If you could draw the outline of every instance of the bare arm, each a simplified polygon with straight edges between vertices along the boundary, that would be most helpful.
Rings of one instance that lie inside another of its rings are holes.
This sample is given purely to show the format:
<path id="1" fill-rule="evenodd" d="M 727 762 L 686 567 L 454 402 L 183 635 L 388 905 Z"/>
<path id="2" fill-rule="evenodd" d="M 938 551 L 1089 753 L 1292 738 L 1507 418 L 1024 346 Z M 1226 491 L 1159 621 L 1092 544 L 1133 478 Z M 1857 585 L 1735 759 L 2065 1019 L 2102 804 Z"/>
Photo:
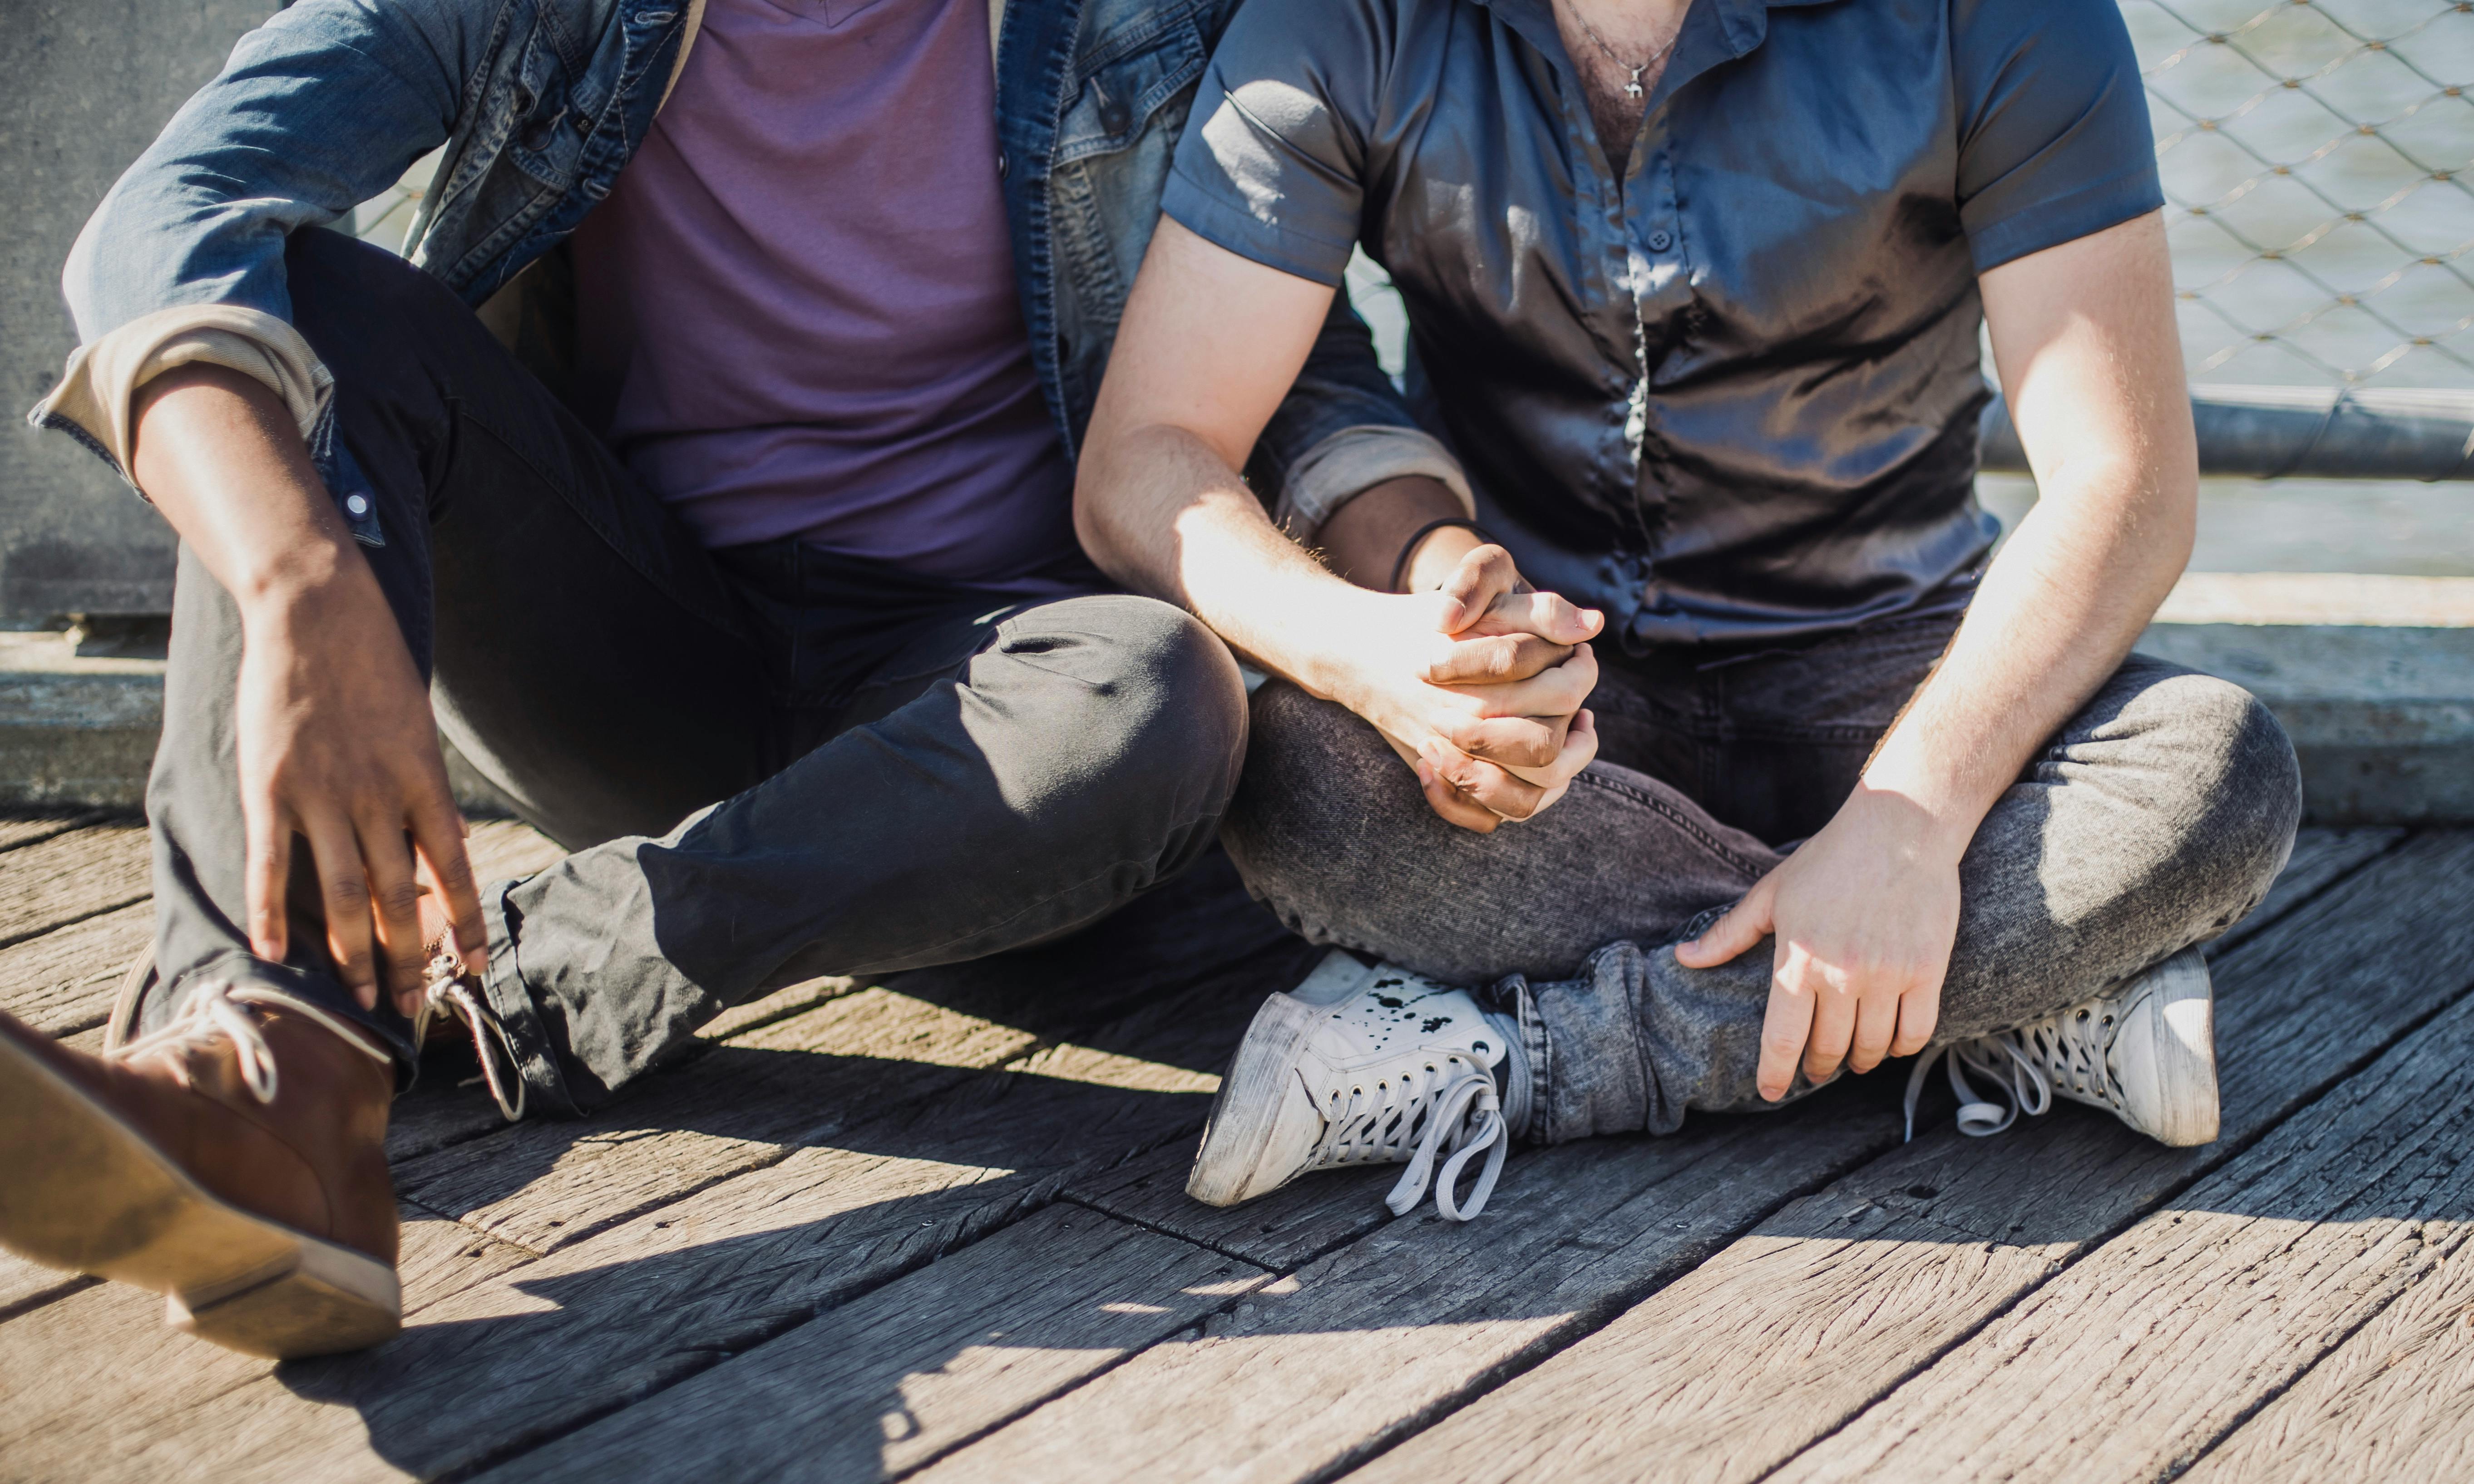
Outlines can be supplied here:
<path id="1" fill-rule="evenodd" d="M 1442 533 L 1419 546 L 1418 580 L 1442 572 L 1435 591 L 1394 596 L 1345 581 L 1273 525 L 1236 472 L 1308 353 L 1333 290 L 1249 261 L 1163 220 L 1134 289 L 1083 448 L 1076 497 L 1077 531 L 1096 562 L 1125 584 L 1184 605 L 1255 663 L 1363 716 L 1418 767 L 1429 800 L 1443 816 L 1482 831 L 1547 806 L 1595 750 L 1582 703 L 1595 679 L 1594 659 L 1580 643 L 1597 632 L 1598 620 L 1551 596 L 1521 593 L 1508 555 L 1463 533 Z M 1386 582 L 1401 537 L 1458 505 L 1423 481 L 1401 480 L 1360 499 L 1377 501 L 1354 518 L 1336 521 L 1345 569 L 1366 583 Z"/>
<path id="2" fill-rule="evenodd" d="M 2039 487 L 2039 501 L 1990 569 L 1949 653 L 1875 753 L 1855 794 L 1827 826 L 1679 958 L 1695 967 L 1730 961 L 1776 930 L 1775 974 L 1758 1080 L 1764 1096 L 1783 1096 L 1799 1058 L 1813 1079 L 1923 1049 L 1932 1033 L 1958 916 L 1957 864 L 1982 819 L 2034 754 L 2119 666 L 2188 561 L 2195 525 L 2196 461 L 2161 220 L 2152 214 L 1998 267 L 1980 284 L 1998 367 Z"/>
<path id="3" fill-rule="evenodd" d="M 255 954 L 279 961 L 288 945 L 285 893 L 295 835 L 305 839 L 316 862 L 331 954 L 346 983 L 371 1007 L 382 982 L 409 1013 L 422 970 L 415 852 L 443 895 L 458 949 L 468 964 L 484 961 L 487 938 L 425 691 L 376 578 L 345 530 L 281 401 L 258 381 L 221 368 L 188 367 L 161 376 L 140 391 L 133 476 L 240 609 L 244 633 L 235 749 L 247 832 L 248 930 Z"/>

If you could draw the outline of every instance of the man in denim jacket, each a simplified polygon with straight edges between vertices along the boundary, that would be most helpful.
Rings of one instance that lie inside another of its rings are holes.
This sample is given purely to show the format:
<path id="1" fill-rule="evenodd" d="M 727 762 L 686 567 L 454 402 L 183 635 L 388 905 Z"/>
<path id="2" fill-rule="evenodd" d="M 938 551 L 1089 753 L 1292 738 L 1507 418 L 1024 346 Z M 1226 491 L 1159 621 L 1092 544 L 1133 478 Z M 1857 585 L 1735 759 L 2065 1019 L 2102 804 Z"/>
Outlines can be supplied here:
<path id="1" fill-rule="evenodd" d="M 1203 853 L 1237 778 L 1247 723 L 1239 669 L 1220 642 L 1175 606 L 1111 591 L 1074 541 L 1071 462 L 1206 53 L 1233 0 L 303 0 L 251 36 L 112 190 L 77 242 L 64 281 L 84 343 L 35 417 L 110 458 L 182 534 L 164 736 L 149 790 L 158 922 L 152 973 L 133 982 L 102 1058 L 0 1025 L 0 1126 L 22 1159 L 0 1204 L 0 1240 L 35 1257 L 163 1289 L 196 1333 L 253 1352 L 289 1356 L 374 1344 L 399 1326 L 395 1216 L 381 1147 L 388 1102 L 434 1012 L 465 1017 L 505 1110 L 591 1108 L 725 1008 L 800 979 L 947 963 L 1058 936 L 1099 918 Z M 1343 310 L 1261 447 L 1255 473 L 1296 528 L 1369 486 L 1449 471 L 1374 365 L 1363 328 Z M 439 727 L 571 857 L 527 881 L 475 884 L 435 739 Z M 322 229 L 439 151 L 403 261 Z"/>

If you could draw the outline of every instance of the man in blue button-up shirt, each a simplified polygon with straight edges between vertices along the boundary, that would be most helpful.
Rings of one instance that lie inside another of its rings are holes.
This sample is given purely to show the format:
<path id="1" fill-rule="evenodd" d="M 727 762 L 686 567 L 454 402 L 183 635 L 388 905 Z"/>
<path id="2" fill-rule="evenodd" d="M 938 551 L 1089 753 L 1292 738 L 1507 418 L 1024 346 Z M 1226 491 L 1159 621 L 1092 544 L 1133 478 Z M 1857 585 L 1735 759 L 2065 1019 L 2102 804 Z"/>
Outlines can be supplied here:
<path id="1" fill-rule="evenodd" d="M 2059 1095 L 2097 1103 L 2169 1143 L 2213 1138 L 2217 1106 L 2205 972 L 2193 949 L 2255 905 L 2289 851 L 2299 797 L 2290 744 L 2252 697 L 2128 651 L 2189 557 L 2197 476 L 2144 96 L 2121 17 L 2105 0 L 1259 0 L 1223 40 L 1192 115 L 1080 464 L 1084 545 L 1121 581 L 1180 601 L 1282 679 L 1255 696 L 1252 750 L 1225 837 L 1252 887 L 1305 931 L 1451 985 L 1491 986 L 1492 1026 L 1438 1011 L 1433 1042 L 1406 1046 L 1352 1001 L 1268 1010 L 1229 1078 L 1192 1187 L 1207 1200 L 1242 1200 L 1308 1168 L 1372 1157 L 1370 1129 L 1422 1130 L 1383 1149 L 1421 1181 L 1436 1153 L 1677 1126 L 1687 1108 L 1758 1107 L 1890 1057 L 1949 1045 L 1966 1127 L 1983 1132 Z M 1321 526 L 1323 566 L 1267 524 L 1232 473 L 1305 356 L 1353 244 L 1390 270 L 1407 306 L 1419 412 L 1462 459 L 1476 519 L 1430 480 L 1364 493 Z M 2042 496 L 2001 557 L 1972 492 L 1985 328 Z M 1977 1095 L 1964 1069 L 1995 1078 L 2010 1106 Z"/>

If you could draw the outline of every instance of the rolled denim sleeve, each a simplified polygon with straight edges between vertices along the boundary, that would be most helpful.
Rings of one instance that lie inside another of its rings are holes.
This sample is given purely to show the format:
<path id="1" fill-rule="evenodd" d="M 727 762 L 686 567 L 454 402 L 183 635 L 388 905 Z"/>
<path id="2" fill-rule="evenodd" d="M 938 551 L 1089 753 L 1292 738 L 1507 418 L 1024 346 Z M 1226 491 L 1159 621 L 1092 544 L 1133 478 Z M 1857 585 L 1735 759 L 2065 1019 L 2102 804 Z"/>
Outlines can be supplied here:
<path id="1" fill-rule="evenodd" d="M 59 387 L 31 414 L 37 425 L 74 428 L 82 440 L 126 470 L 128 401 L 145 378 L 177 364 L 204 361 L 231 366 L 267 382 L 308 426 L 323 409 L 328 379 L 290 325 L 290 303 L 283 276 L 284 240 L 295 229 L 331 223 L 400 178 L 414 160 L 449 136 L 468 76 L 479 65 L 475 6 L 455 0 L 303 0 L 241 39 L 221 73 L 179 110 L 155 141 L 111 188 L 84 228 L 67 260 L 61 284 L 82 343 Z"/>
<path id="2" fill-rule="evenodd" d="M 1419 426 L 1388 376 L 1380 368 L 1369 330 L 1343 292 L 1337 293 L 1321 333 L 1295 383 L 1258 440 L 1250 472 L 1255 485 L 1272 503 L 1274 520 L 1299 541 L 1311 541 L 1332 515 L 1357 494 L 1392 479 L 1419 474 L 1439 479 L 1474 514 L 1469 486 L 1458 461 L 1439 440 Z"/>

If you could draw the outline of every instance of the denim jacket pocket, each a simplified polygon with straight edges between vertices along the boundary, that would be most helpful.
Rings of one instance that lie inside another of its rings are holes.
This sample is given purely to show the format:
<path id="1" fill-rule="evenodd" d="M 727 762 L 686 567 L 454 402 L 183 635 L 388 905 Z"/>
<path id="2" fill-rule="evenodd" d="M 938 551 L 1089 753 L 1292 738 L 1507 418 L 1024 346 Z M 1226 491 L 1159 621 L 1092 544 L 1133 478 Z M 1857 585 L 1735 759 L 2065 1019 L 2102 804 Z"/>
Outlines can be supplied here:
<path id="1" fill-rule="evenodd" d="M 1158 111 L 1198 81 L 1208 57 L 1198 14 L 1183 6 L 1162 6 L 1150 20 L 1105 37 L 1078 69 L 1077 88 L 1060 118 L 1054 159 L 1057 166 L 1123 150 L 1135 143 Z M 1181 109 L 1176 118 L 1161 121 L 1171 145 L 1183 121 Z"/>

